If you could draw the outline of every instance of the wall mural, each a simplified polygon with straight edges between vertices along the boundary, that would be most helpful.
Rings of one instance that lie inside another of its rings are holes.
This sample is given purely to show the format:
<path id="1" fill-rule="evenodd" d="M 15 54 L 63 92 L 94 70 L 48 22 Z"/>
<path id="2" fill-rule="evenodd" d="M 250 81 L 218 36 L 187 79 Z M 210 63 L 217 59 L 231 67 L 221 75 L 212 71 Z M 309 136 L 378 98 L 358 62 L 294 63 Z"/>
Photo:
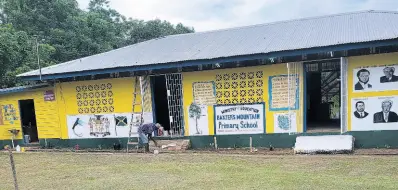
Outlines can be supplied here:
<path id="1" fill-rule="evenodd" d="M 362 92 L 381 91 L 398 90 L 398 77 L 396 73 L 398 72 L 398 65 L 377 65 L 379 66 L 362 67 L 353 69 L 353 86 L 354 84 L 353 92 Z"/>
<path id="2" fill-rule="evenodd" d="M 256 134 L 265 132 L 265 103 L 259 103 L 257 104 L 253 104 L 231 105 L 215 105 L 214 109 L 215 119 L 214 117 L 215 134 L 219 135 L 238 134 Z"/>
<path id="3" fill-rule="evenodd" d="M 112 87 L 112 83 L 100 83 L 98 84 L 93 84 L 76 86 L 76 96 L 78 109 L 78 113 L 83 114 L 106 113 L 110 113 L 114 112 L 114 103 Z"/>
<path id="4" fill-rule="evenodd" d="M 398 130 L 398 96 L 387 96 L 385 97 L 378 97 L 356 98 L 352 99 L 351 102 L 352 109 L 350 115 L 351 113 L 351 125 L 352 131 L 358 131 L 381 130 Z"/>
<path id="5" fill-rule="evenodd" d="M 290 113 L 275 113 L 274 116 L 274 133 L 288 133 L 297 132 L 297 126 L 296 113 L 294 112 Z"/>
<path id="6" fill-rule="evenodd" d="M 263 71 L 259 70 L 258 71 L 248 72 L 241 72 L 218 74 L 216 76 L 216 90 L 217 104 L 234 104 L 255 103 L 259 103 L 263 102 L 264 88 L 264 76 Z"/>
<path id="7" fill-rule="evenodd" d="M 121 113 L 119 114 L 98 114 L 76 115 L 68 115 L 67 118 L 68 131 L 68 135 L 70 139 L 86 138 L 113 138 L 128 137 L 129 133 L 129 125 L 132 117 L 131 113 Z M 134 116 L 132 132 L 137 132 L 140 114 L 134 114 Z"/>
<path id="8" fill-rule="evenodd" d="M 200 105 L 193 103 L 188 107 L 189 120 L 188 118 L 189 132 L 189 136 L 196 135 L 209 135 L 208 122 L 208 115 L 207 106 L 205 105 Z"/>
<path id="9" fill-rule="evenodd" d="M 295 74 L 296 75 L 290 75 L 290 81 L 288 75 L 284 75 L 272 76 L 269 77 L 269 102 L 270 110 L 273 111 L 288 110 L 290 106 L 290 110 L 295 110 L 299 108 L 299 76 Z M 290 84 L 290 89 L 289 87 Z"/>
<path id="10" fill-rule="evenodd" d="M 15 107 L 11 104 L 7 104 L 9 105 L 2 105 L 2 111 L 4 115 L 3 121 L 4 120 L 9 122 L 9 124 L 14 124 L 15 121 L 19 119 L 19 117 L 17 117 L 17 113 Z"/>

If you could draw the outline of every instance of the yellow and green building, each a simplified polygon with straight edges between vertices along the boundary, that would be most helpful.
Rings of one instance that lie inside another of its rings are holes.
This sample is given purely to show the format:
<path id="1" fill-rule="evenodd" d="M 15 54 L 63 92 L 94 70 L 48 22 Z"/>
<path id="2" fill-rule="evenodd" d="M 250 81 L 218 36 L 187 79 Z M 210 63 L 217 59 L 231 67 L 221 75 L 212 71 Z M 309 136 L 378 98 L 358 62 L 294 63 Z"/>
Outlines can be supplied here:
<path id="1" fill-rule="evenodd" d="M 126 143 L 129 131 L 129 125 L 136 113 L 145 112 L 144 122 L 160 122 L 168 130 L 168 136 L 156 138 L 190 138 L 192 148 L 212 147 L 216 135 L 219 147 L 247 147 L 251 136 L 254 146 L 292 147 L 297 136 L 307 135 L 350 134 L 355 136 L 355 147 L 397 147 L 398 123 L 398 57 L 398 25 L 394 24 L 398 17 L 398 12 L 376 11 L 365 11 L 271 23 L 237 28 L 162 37 L 100 54 L 78 59 L 19 75 L 22 80 L 31 81 L 32 85 L 0 90 L 0 144 L 9 144 L 12 134 L 8 131 L 14 129 L 21 131 L 16 135 L 17 143 L 23 144 L 23 135 L 29 135 L 31 141 L 56 147 L 74 147 L 77 143 L 81 147 L 107 147 L 116 142 Z M 141 82 L 135 86 L 137 76 Z M 134 102 L 141 102 L 133 108 Z"/>

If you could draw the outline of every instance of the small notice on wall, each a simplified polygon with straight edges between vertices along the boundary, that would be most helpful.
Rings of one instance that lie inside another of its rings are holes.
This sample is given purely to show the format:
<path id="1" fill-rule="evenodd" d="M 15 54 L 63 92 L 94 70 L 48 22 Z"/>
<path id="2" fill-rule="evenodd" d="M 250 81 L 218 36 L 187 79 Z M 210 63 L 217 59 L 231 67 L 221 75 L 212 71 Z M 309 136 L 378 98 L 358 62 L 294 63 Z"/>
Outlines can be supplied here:
<path id="1" fill-rule="evenodd" d="M 298 76 L 296 75 L 291 75 L 289 81 L 289 77 L 286 75 L 281 75 L 279 76 L 272 76 L 269 78 L 270 98 L 270 110 L 274 111 L 283 110 L 287 110 L 290 106 L 290 109 L 298 109 Z M 289 87 L 290 84 L 290 89 Z"/>
<path id="2" fill-rule="evenodd" d="M 48 90 L 44 92 L 44 101 L 54 101 L 55 99 L 55 95 L 53 90 Z"/>
<path id="3" fill-rule="evenodd" d="M 214 83 L 215 82 L 196 82 L 198 83 L 193 83 L 193 92 L 194 102 L 198 104 L 205 105 L 212 105 L 216 104 L 215 88 Z"/>
<path id="4" fill-rule="evenodd" d="M 290 109 L 298 109 L 298 76 L 296 75 L 292 75 L 289 77 L 286 75 L 282 75 L 278 76 L 272 76 L 269 78 L 270 97 L 270 111 L 287 110 L 290 106 Z M 290 89 L 289 87 L 290 84 Z"/>

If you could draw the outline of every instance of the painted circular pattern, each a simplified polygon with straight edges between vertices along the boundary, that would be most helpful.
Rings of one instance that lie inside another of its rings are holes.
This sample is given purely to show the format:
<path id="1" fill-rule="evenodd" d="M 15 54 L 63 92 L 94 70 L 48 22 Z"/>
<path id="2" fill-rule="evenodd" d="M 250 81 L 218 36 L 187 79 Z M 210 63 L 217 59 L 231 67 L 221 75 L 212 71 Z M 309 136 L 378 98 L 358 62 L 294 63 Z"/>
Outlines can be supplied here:
<path id="1" fill-rule="evenodd" d="M 216 81 L 221 81 L 222 80 L 222 76 L 218 74 L 216 76 Z"/>
<path id="2" fill-rule="evenodd" d="M 76 95 L 77 99 L 81 99 L 82 97 L 83 96 L 79 93 Z"/>
<path id="3" fill-rule="evenodd" d="M 248 86 L 249 88 L 253 88 L 254 86 L 254 81 L 250 80 L 252 81 L 248 81 Z"/>
<path id="4" fill-rule="evenodd" d="M 99 85 L 97 84 L 94 85 L 94 90 L 97 90 L 95 91 L 99 90 Z"/>
<path id="5" fill-rule="evenodd" d="M 112 91 L 108 91 L 108 96 L 111 97 L 113 96 L 113 92 Z"/>
<path id="6" fill-rule="evenodd" d="M 83 99 L 87 99 L 88 98 L 88 94 L 87 93 L 83 93 Z"/>
<path id="7" fill-rule="evenodd" d="M 94 100 L 90 100 L 90 104 L 89 102 L 90 106 L 94 106 Z"/>
<path id="8" fill-rule="evenodd" d="M 243 80 L 244 79 L 246 79 L 246 73 L 242 72 L 239 74 L 239 78 Z"/>
<path id="9" fill-rule="evenodd" d="M 231 78 L 233 80 L 237 80 L 238 78 L 238 74 L 236 73 L 232 73 Z"/>
<path id="10" fill-rule="evenodd" d="M 223 80 L 229 80 L 230 79 L 230 75 L 228 74 L 224 74 L 223 76 Z"/>
<path id="11" fill-rule="evenodd" d="M 84 108 L 84 113 L 89 113 L 89 108 Z"/>
<path id="12" fill-rule="evenodd" d="M 95 113 L 96 109 L 93 107 L 91 107 L 90 110 L 91 113 Z"/>
<path id="13" fill-rule="evenodd" d="M 108 112 L 108 107 L 104 106 L 103 109 L 104 112 Z"/>
<path id="14" fill-rule="evenodd" d="M 106 91 L 102 91 L 101 93 L 101 97 L 104 98 L 108 95 L 107 94 Z"/>
<path id="15" fill-rule="evenodd" d="M 84 106 L 88 106 L 88 101 L 86 100 L 84 100 L 83 103 Z"/>
<path id="16" fill-rule="evenodd" d="M 223 102 L 226 104 L 230 104 L 231 103 L 229 99 L 227 99 Z"/>
<path id="17" fill-rule="evenodd" d="M 103 99 L 102 102 L 103 105 L 106 105 L 107 104 L 107 100 L 105 99 Z"/>
<path id="18" fill-rule="evenodd" d="M 83 108 L 79 108 L 78 111 L 81 115 L 82 114 L 84 113 Z"/>
<path id="19" fill-rule="evenodd" d="M 110 112 L 114 112 L 114 107 L 112 106 L 110 106 L 109 110 Z"/>
<path id="20" fill-rule="evenodd" d="M 114 102 L 112 98 L 109 98 L 108 101 L 108 102 L 111 106 Z"/>
<path id="21" fill-rule="evenodd" d="M 94 98 L 94 93 L 92 92 L 89 93 L 89 98 Z"/>
<path id="22" fill-rule="evenodd" d="M 253 79 L 255 74 L 253 73 L 255 72 L 249 72 L 248 75 L 248 79 Z"/>
<path id="23" fill-rule="evenodd" d="M 97 106 L 101 104 L 101 102 L 98 98 L 96 101 L 96 104 Z"/>
<path id="24" fill-rule="evenodd" d="M 100 97 L 100 93 L 99 92 L 95 92 L 95 97 L 98 98 Z"/>
<path id="25" fill-rule="evenodd" d="M 233 90 L 232 93 L 232 97 L 237 97 L 238 95 L 238 90 Z"/>
<path id="26" fill-rule="evenodd" d="M 240 88 L 245 88 L 246 86 L 246 81 L 241 81 L 240 84 Z"/>
<path id="27" fill-rule="evenodd" d="M 106 85 L 105 84 L 101 84 L 101 90 L 105 90 L 106 89 Z"/>
<path id="28" fill-rule="evenodd" d="M 80 92 L 81 91 L 81 87 L 80 86 L 76 86 L 76 92 Z"/>
<path id="29" fill-rule="evenodd" d="M 259 78 L 263 78 L 263 71 L 257 71 L 256 73 L 256 77 Z"/>
<path id="30" fill-rule="evenodd" d="M 93 86 L 92 85 L 88 85 L 88 89 L 89 91 L 93 91 Z"/>
<path id="31" fill-rule="evenodd" d="M 112 84 L 110 83 L 107 84 L 107 89 L 112 89 Z"/>

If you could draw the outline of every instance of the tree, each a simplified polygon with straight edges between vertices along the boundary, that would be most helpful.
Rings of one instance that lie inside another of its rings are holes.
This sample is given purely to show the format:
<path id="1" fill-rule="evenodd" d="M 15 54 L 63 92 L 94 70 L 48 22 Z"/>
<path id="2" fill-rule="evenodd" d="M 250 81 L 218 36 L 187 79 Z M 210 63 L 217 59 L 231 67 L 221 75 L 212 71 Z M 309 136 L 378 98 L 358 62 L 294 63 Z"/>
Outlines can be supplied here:
<path id="1" fill-rule="evenodd" d="M 201 134 L 202 131 L 199 131 L 198 123 L 198 119 L 200 119 L 202 113 L 201 112 L 201 107 L 197 105 L 197 104 L 193 102 L 189 107 L 189 117 L 195 119 L 196 129 L 196 134 Z"/>
<path id="2" fill-rule="evenodd" d="M 185 26 L 181 23 L 174 25 L 166 21 L 156 20 L 146 21 L 127 18 L 110 7 L 108 0 L 91 0 L 87 12 L 78 8 L 78 4 L 76 0 L 61 0 L 49 1 L 27 0 L 0 0 L 0 58 L 2 69 L 0 72 L 0 87 L 10 87 L 22 84 L 15 76 L 15 75 L 38 68 L 37 63 L 37 56 L 35 39 L 38 38 L 40 42 L 39 48 L 40 62 L 42 67 L 96 54 L 140 42 L 169 35 L 194 32 L 194 29 Z"/>

